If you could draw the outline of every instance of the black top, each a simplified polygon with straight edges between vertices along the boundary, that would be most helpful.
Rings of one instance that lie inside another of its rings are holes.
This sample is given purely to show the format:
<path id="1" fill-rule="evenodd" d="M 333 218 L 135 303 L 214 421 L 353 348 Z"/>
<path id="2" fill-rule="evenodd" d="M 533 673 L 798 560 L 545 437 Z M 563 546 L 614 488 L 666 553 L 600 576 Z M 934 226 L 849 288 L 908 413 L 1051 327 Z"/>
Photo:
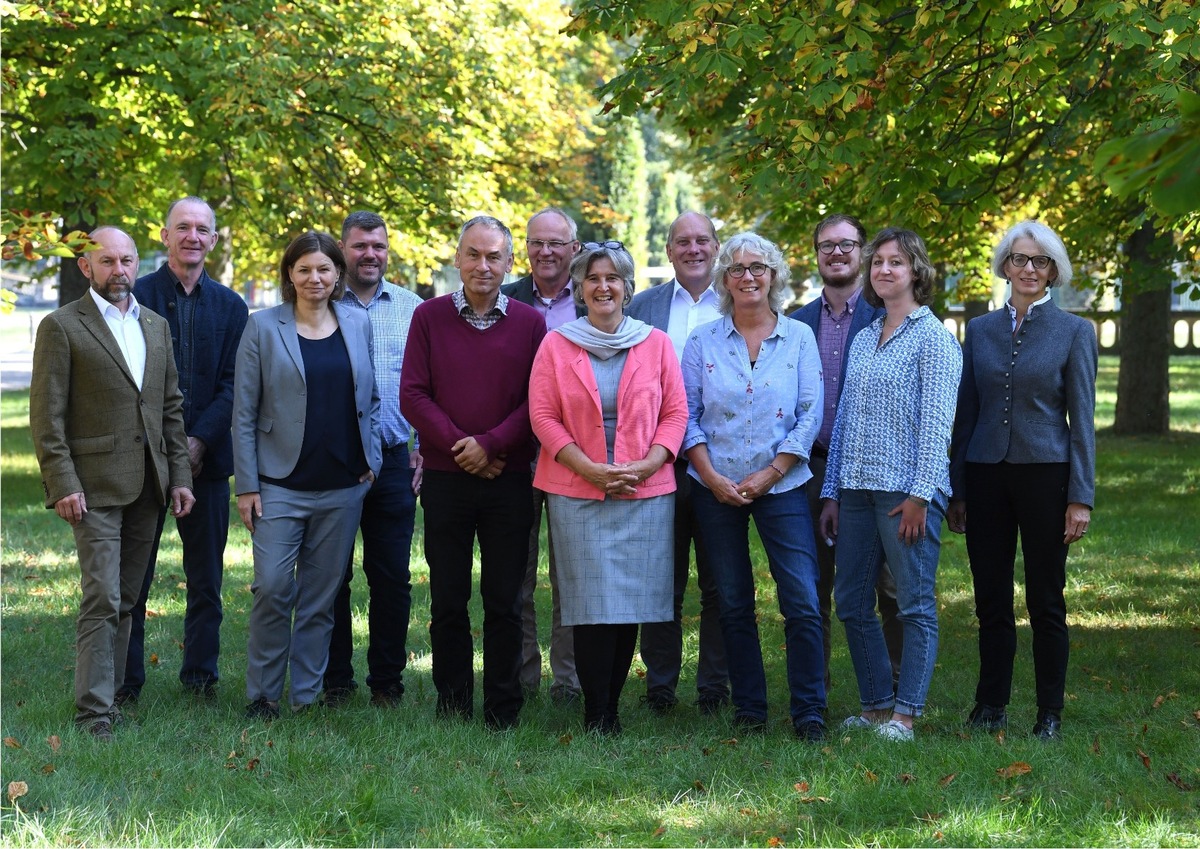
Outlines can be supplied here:
<path id="1" fill-rule="evenodd" d="M 339 327 L 334 333 L 323 339 L 313 340 L 299 337 L 307 387 L 305 428 L 301 450 L 295 468 L 286 478 L 278 479 L 261 476 L 262 480 L 295 490 L 308 491 L 339 489 L 354 486 L 368 469 L 358 429 L 351 362 Z"/>

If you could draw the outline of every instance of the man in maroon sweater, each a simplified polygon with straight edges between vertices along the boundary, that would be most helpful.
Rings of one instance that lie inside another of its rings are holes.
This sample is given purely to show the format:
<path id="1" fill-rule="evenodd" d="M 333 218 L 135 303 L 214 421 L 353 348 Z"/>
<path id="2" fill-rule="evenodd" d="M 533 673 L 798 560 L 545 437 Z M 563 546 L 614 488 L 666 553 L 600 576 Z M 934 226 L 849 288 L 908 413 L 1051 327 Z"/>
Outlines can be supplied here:
<path id="1" fill-rule="evenodd" d="M 473 645 L 468 605 L 472 589 L 472 553 L 477 535 L 481 557 L 480 594 L 483 602 L 484 720 L 495 731 L 515 727 L 524 700 L 519 681 L 522 635 L 520 596 L 532 518 L 531 464 L 534 448 L 528 408 L 528 386 L 533 360 L 547 328 L 537 311 L 500 293 L 500 286 L 513 264 L 513 244 L 510 229 L 493 217 L 479 216 L 463 224 L 454 261 L 462 281 L 462 289 L 419 305 L 413 315 L 401 377 L 400 411 L 419 433 L 425 469 L 421 497 L 424 514 L 424 550 L 430 573 L 431 616 L 430 633 L 438 715 L 470 718 L 473 710 Z"/>

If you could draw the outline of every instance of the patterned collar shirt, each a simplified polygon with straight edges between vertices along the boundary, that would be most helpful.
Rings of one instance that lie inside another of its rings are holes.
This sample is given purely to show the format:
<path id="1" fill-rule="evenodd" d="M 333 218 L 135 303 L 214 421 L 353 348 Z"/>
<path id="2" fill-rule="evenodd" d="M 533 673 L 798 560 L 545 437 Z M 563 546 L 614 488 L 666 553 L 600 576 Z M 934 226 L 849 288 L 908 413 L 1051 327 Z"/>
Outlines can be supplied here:
<path id="1" fill-rule="evenodd" d="M 140 323 L 140 306 L 131 293 L 127 296 L 130 304 L 123 315 L 117 306 L 101 297 L 94 289 L 89 288 L 89 292 L 110 331 L 139 390 L 142 388 L 147 357 L 146 343 Z"/>
<path id="2" fill-rule="evenodd" d="M 846 348 L 853 316 L 861 297 L 861 289 L 857 289 L 847 300 L 840 312 L 835 314 L 831 305 L 825 296 L 823 288 L 821 296 L 821 316 L 818 326 L 817 342 L 821 360 L 824 386 L 823 415 L 821 429 L 815 442 L 826 450 L 829 445 L 841 391 L 842 362 L 847 353 Z"/>
<path id="3" fill-rule="evenodd" d="M 812 476 L 807 463 L 822 417 L 822 393 L 821 365 L 815 339 L 808 325 L 779 315 L 775 329 L 762 342 L 756 362 L 750 363 L 748 346 L 728 315 L 694 330 L 686 344 L 682 368 L 690 418 L 681 452 L 705 442 L 715 471 L 737 482 L 769 465 L 780 452 L 798 456 L 798 462 L 771 487 L 770 494 L 778 494 L 801 486 Z M 692 466 L 688 474 L 700 479 Z"/>
<path id="4" fill-rule="evenodd" d="M 464 289 L 460 289 L 452 293 L 452 301 L 459 315 L 472 326 L 479 330 L 486 330 L 494 325 L 507 314 L 508 298 L 504 293 L 499 293 L 495 305 L 483 315 L 478 315 L 467 300 Z"/>
<path id="5" fill-rule="evenodd" d="M 346 305 L 366 311 L 372 328 L 373 346 L 373 360 L 378 391 L 381 401 L 381 426 L 383 446 L 386 450 L 408 445 L 413 429 L 400 413 L 399 402 L 399 388 L 405 348 L 413 312 L 423 301 L 415 293 L 386 281 L 382 281 L 370 301 L 364 304 L 355 292 L 347 288 L 342 300 Z"/>
<path id="6" fill-rule="evenodd" d="M 951 495 L 948 468 L 948 453 L 963 359 L 959 344 L 926 306 L 911 313 L 884 344 L 879 344 L 886 315 L 878 318 L 860 332 L 852 343 L 845 382 L 832 436 L 822 498 L 839 499 L 841 489 L 904 493 L 930 501 L 938 491 Z"/>

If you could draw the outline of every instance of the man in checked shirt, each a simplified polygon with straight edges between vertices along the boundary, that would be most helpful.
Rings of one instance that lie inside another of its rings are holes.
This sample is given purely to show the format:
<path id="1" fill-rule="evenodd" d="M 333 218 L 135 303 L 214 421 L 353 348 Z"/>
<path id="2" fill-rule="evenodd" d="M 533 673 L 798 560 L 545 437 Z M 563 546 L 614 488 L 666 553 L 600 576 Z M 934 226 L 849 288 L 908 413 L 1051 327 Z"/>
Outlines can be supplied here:
<path id="1" fill-rule="evenodd" d="M 385 280 L 389 246 L 386 222 L 377 213 L 356 210 L 344 219 L 339 244 L 347 262 L 345 304 L 367 311 L 372 328 L 375 375 L 381 403 L 383 466 L 364 501 L 360 526 L 363 542 L 363 569 L 369 588 L 367 683 L 372 692 L 371 704 L 378 707 L 398 706 L 404 691 L 402 677 L 407 661 L 406 639 L 411 607 L 410 551 L 415 519 L 416 494 L 421 487 L 422 462 L 418 447 L 408 450 L 412 429 L 399 410 L 400 375 L 413 311 L 422 301 L 416 294 Z M 334 606 L 334 625 L 324 680 L 325 702 L 329 707 L 344 704 L 357 687 L 352 664 L 353 647 L 350 603 L 353 560 L 352 556 Z"/>

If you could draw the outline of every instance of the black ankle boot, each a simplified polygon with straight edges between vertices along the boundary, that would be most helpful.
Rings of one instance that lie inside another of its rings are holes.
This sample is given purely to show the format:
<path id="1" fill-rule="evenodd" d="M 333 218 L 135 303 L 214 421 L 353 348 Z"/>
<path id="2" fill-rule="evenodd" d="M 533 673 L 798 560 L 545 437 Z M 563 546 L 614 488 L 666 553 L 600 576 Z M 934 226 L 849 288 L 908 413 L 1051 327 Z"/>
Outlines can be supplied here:
<path id="1" fill-rule="evenodd" d="M 1007 719 L 1006 710 L 1004 706 L 997 707 L 981 703 L 977 703 L 969 715 L 967 722 L 969 727 L 990 732 L 996 732 L 1007 728 Z"/>
<path id="2" fill-rule="evenodd" d="M 1058 741 L 1062 739 L 1060 711 L 1056 710 L 1039 708 L 1037 720 L 1032 732 L 1035 737 L 1045 742 Z"/>

